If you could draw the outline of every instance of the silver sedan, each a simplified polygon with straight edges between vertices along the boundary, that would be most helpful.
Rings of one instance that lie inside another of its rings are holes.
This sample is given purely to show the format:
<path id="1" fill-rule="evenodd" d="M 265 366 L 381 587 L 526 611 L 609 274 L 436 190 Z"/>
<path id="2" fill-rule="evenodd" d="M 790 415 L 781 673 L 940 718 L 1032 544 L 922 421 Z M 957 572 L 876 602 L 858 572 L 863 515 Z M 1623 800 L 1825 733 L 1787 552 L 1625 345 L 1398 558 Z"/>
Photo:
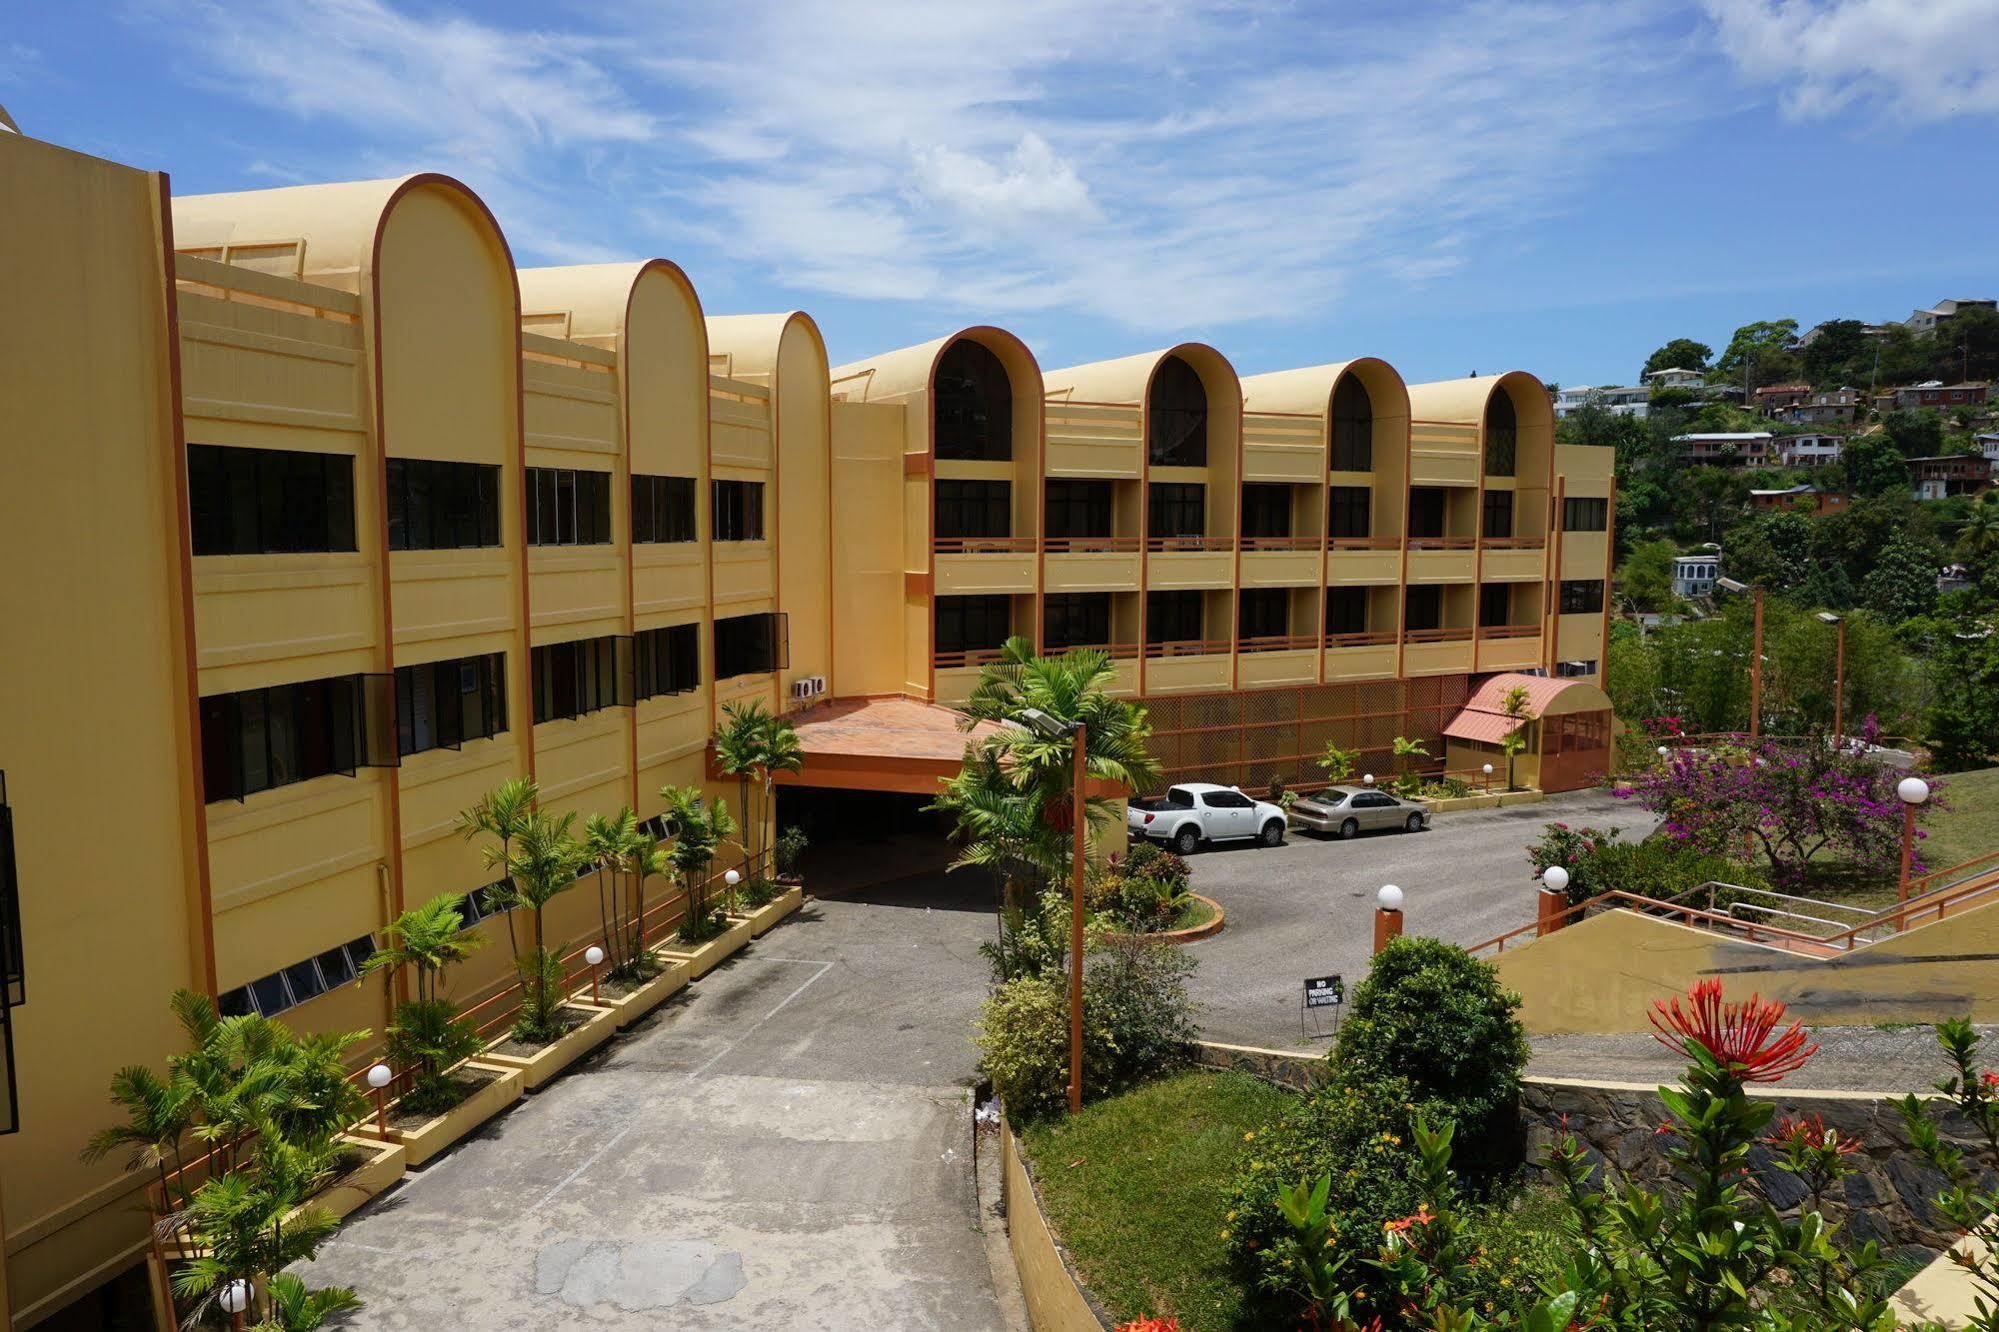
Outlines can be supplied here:
<path id="1" fill-rule="evenodd" d="M 1289 811 L 1289 822 L 1294 827 L 1348 839 L 1368 830 L 1395 829 L 1411 832 L 1421 831 L 1429 825 L 1429 810 L 1422 804 L 1397 798 L 1379 790 L 1363 787 L 1335 786 L 1295 801 Z"/>

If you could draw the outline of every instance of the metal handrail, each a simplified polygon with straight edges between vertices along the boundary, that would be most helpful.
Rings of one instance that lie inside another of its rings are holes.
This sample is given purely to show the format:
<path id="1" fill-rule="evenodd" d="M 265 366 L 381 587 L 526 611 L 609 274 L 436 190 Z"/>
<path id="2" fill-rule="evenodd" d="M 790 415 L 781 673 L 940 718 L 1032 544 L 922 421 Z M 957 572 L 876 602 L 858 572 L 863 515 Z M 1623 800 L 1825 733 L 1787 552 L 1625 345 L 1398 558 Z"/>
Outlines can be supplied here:
<path id="1" fill-rule="evenodd" d="M 938 652 L 933 654 L 933 666 L 940 668 L 950 668 L 980 666 L 999 661 L 1004 657 L 1004 648 L 981 648 Z"/>
<path id="2" fill-rule="evenodd" d="M 1225 655 L 1231 652 L 1234 646 L 1232 640 L 1170 640 L 1157 642 L 1149 642 L 1144 645 L 1144 656 L 1149 659 L 1215 655 Z"/>
<path id="3" fill-rule="evenodd" d="M 1136 553 L 1139 548 L 1139 538 L 1132 536 L 1080 536 L 1076 537 L 1045 537 L 1042 544 L 1043 551 L 1051 554 L 1070 553 Z"/>
<path id="4" fill-rule="evenodd" d="M 1275 635 L 1240 639 L 1237 651 L 1244 653 L 1252 653 L 1313 648 L 1318 647 L 1320 641 L 1318 635 Z"/>
<path id="5" fill-rule="evenodd" d="M 1036 538 L 1029 536 L 1006 536 L 1002 537 L 938 537 L 933 540 L 933 552 L 939 554 L 1030 553 L 1036 548 Z"/>
<path id="6" fill-rule="evenodd" d="M 1148 536 L 1144 547 L 1151 552 L 1232 551 L 1235 546 L 1235 538 L 1231 536 Z"/>
<path id="7" fill-rule="evenodd" d="M 1395 644 L 1398 636 L 1395 630 L 1384 631 L 1362 631 L 1325 635 L 1324 646 L 1328 649 L 1348 647 L 1382 646 Z"/>
<path id="8" fill-rule="evenodd" d="M 1329 539 L 1329 547 L 1332 551 L 1355 550 L 1398 550 L 1402 544 L 1402 538 L 1393 536 L 1375 537 L 1333 537 Z"/>
<path id="9" fill-rule="evenodd" d="M 1302 551 L 1315 552 L 1321 548 L 1322 540 L 1316 536 L 1273 536 L 1269 537 L 1244 537 L 1240 546 L 1245 552 L 1268 551 Z"/>
<path id="10" fill-rule="evenodd" d="M 1475 631 L 1475 636 L 1480 639 L 1519 639 L 1539 636 L 1542 631 L 1538 624 L 1531 625 L 1514 625 L 1480 626 Z"/>
<path id="11" fill-rule="evenodd" d="M 1431 550 L 1474 550 L 1478 539 L 1474 537 L 1443 537 L 1411 537 L 1407 543 L 1412 551 Z"/>
<path id="12" fill-rule="evenodd" d="M 1473 629 L 1469 626 L 1460 626 L 1431 629 L 1407 630 L 1403 632 L 1404 641 L 1412 643 L 1423 643 L 1469 641 L 1473 638 Z"/>

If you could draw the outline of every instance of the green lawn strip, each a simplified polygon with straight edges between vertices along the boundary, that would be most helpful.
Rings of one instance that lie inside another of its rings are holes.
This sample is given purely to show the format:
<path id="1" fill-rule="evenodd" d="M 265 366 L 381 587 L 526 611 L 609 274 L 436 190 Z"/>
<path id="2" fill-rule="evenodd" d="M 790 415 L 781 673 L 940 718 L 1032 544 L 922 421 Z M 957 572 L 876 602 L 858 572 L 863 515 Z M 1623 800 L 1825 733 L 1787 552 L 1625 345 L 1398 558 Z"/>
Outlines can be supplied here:
<path id="1" fill-rule="evenodd" d="M 1999 850 L 1999 767 L 1969 772 L 1949 774 L 1939 778 L 1949 808 L 1936 810 L 1931 816 L 1917 854 L 1930 870 L 1947 868 Z"/>
<path id="2" fill-rule="evenodd" d="M 1227 1332 L 1240 1316 L 1238 1293 L 1225 1265 L 1224 1230 L 1228 1187 L 1240 1155 L 1252 1147 L 1243 1137 L 1277 1118 L 1297 1098 L 1245 1074 L 1189 1071 L 1087 1106 L 1080 1115 L 1029 1127 L 1022 1136 L 1048 1218 L 1094 1296 L 1120 1321 L 1145 1315 L 1178 1317 L 1187 1332 Z"/>
<path id="3" fill-rule="evenodd" d="M 1207 902 L 1191 896 L 1169 928 L 1176 931 L 1196 928 L 1206 925 L 1214 919 L 1216 912 Z"/>

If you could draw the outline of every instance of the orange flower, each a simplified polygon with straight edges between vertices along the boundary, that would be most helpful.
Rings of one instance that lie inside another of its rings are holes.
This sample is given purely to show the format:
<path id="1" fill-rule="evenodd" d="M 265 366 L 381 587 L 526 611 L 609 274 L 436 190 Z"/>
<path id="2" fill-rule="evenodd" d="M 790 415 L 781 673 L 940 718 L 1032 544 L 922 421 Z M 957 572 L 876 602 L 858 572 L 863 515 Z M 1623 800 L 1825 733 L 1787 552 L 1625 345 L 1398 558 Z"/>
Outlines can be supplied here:
<path id="1" fill-rule="evenodd" d="M 1385 1229 L 1391 1233 L 1402 1233 L 1417 1225 L 1426 1225 L 1435 1220 L 1435 1216 L 1428 1212 L 1427 1205 L 1420 1205 L 1417 1213 L 1401 1219 L 1385 1223 Z"/>
<path id="2" fill-rule="evenodd" d="M 1658 1041 L 1672 1049 L 1683 1051 L 1688 1040 L 1700 1045 L 1720 1064 L 1745 1082 L 1775 1082 L 1803 1067 L 1820 1047 L 1808 1043 L 1808 1033 L 1797 1020 L 1780 1033 L 1776 1030 L 1787 1012 L 1782 1002 L 1764 1001 L 1754 994 L 1748 1001 L 1723 1002 L 1720 980 L 1699 981 L 1688 993 L 1689 1007 L 1683 1010 L 1680 998 L 1654 1002 L 1651 1019 Z"/>

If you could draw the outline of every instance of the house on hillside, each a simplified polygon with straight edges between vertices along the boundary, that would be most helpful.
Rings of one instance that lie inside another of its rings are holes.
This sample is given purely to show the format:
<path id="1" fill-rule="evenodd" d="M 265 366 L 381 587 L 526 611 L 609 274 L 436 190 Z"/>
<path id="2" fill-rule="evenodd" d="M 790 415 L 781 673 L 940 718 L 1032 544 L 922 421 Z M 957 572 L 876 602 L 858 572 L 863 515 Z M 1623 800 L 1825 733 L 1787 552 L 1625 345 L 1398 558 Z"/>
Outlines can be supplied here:
<path id="1" fill-rule="evenodd" d="M 1939 499 L 1957 495 L 1976 494 L 1991 488 L 1993 484 L 1992 464 L 1982 454 L 1958 454 L 1907 459 L 1906 464 L 1910 470 L 1913 497 L 1919 500 Z"/>
<path id="2" fill-rule="evenodd" d="M 1987 383 L 1965 382 L 1947 385 L 1935 380 L 1897 389 L 1894 400 L 1895 406 L 1902 409 L 1931 408 L 1941 409 L 1986 403 L 1990 387 Z"/>
<path id="3" fill-rule="evenodd" d="M 1668 368 L 1647 372 L 1642 377 L 1650 389 L 1692 389 L 1706 387 L 1706 378 L 1704 372 L 1679 368 Z"/>
<path id="4" fill-rule="evenodd" d="M 1721 555 L 1718 551 L 1675 556 L 1672 584 L 1674 595 L 1683 599 L 1705 598 L 1712 595 L 1718 578 Z"/>
<path id="5" fill-rule="evenodd" d="M 1770 431 L 1754 432 L 1715 432 L 1683 434 L 1673 437 L 1673 443 L 1680 446 L 1681 455 L 1690 464 L 1730 467 L 1767 465 L 1773 454 L 1772 442 L 1774 437 Z"/>
<path id="6" fill-rule="evenodd" d="M 1851 498 L 1842 492 L 1823 490 L 1810 485 L 1801 485 L 1780 489 L 1751 489 L 1750 494 L 1750 506 L 1760 510 L 1792 510 L 1811 513 L 1818 516 L 1845 511 Z"/>
<path id="7" fill-rule="evenodd" d="M 1754 399 L 1757 410 L 1765 416 L 1775 418 L 1808 399 L 1812 392 L 1811 386 L 1803 384 L 1769 385 L 1755 390 Z"/>
<path id="8" fill-rule="evenodd" d="M 1959 298 L 1942 300 L 1930 308 L 1914 310 L 1901 324 L 1917 332 L 1931 332 L 1963 310 L 1971 308 L 1999 309 L 1999 299 L 1970 299 Z"/>
<path id="9" fill-rule="evenodd" d="M 1836 389 L 1813 392 L 1808 398 L 1780 412 L 1781 419 L 1801 424 L 1852 424 L 1859 411 L 1860 393 L 1855 389 L 1843 387 Z"/>
<path id="10" fill-rule="evenodd" d="M 1974 443 L 1980 454 L 1989 464 L 1996 480 L 1999 480 L 1999 432 L 1978 434 L 1974 438 Z"/>
<path id="11" fill-rule="evenodd" d="M 1777 441 L 1779 462 L 1785 467 L 1798 468 L 1818 467 L 1839 462 L 1843 454 L 1845 439 L 1843 435 L 1824 433 L 1810 433 L 1784 437 Z"/>
<path id="12" fill-rule="evenodd" d="M 1588 403 L 1593 397 L 1614 414 L 1642 419 L 1648 415 L 1649 390 L 1643 387 L 1625 386 L 1597 386 L 1579 385 L 1562 388 L 1555 396 L 1554 405 L 1555 415 L 1559 419 L 1568 417 Z"/>

